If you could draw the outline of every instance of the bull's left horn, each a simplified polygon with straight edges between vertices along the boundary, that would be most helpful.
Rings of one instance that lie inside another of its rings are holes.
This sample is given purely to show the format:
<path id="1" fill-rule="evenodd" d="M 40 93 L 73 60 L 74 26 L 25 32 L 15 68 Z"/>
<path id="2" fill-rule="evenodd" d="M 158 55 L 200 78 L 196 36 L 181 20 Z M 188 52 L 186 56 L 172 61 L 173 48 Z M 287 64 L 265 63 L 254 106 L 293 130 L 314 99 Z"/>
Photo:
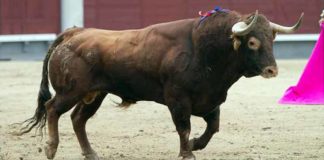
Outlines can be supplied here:
<path id="1" fill-rule="evenodd" d="M 302 13 L 298 21 L 294 26 L 290 27 L 282 26 L 278 24 L 276 24 L 272 22 L 270 22 L 270 25 L 272 29 L 276 32 L 283 33 L 292 33 L 296 31 L 300 26 L 302 22 L 304 14 L 305 13 Z"/>
<path id="2" fill-rule="evenodd" d="M 243 36 L 249 33 L 253 28 L 257 21 L 258 17 L 258 10 L 256 10 L 255 14 L 253 18 L 253 19 L 249 25 L 248 25 L 244 22 L 237 22 L 237 23 L 233 25 L 232 30 L 233 34 L 237 36 Z"/>

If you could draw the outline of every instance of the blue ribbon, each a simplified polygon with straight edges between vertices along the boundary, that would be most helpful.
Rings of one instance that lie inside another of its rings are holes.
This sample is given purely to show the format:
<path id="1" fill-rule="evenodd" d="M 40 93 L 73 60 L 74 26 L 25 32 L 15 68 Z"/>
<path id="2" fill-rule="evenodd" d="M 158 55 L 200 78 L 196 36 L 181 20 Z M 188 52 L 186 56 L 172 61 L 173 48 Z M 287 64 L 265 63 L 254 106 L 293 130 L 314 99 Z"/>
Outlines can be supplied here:
<path id="1" fill-rule="evenodd" d="M 214 10 L 209 11 L 203 14 L 202 15 L 201 10 L 199 13 L 201 17 L 200 16 L 200 20 L 199 25 L 208 17 L 217 12 L 227 12 L 230 10 L 226 9 L 222 9 L 221 7 L 217 6 L 214 8 Z"/>

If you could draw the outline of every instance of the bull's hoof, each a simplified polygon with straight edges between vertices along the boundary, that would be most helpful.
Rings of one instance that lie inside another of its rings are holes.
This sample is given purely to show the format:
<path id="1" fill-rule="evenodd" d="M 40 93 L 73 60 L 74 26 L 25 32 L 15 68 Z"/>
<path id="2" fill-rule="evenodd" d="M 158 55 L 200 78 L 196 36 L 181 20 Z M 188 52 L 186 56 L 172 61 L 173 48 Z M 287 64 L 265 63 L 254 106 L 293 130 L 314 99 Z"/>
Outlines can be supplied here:
<path id="1" fill-rule="evenodd" d="M 180 151 L 179 156 L 180 157 L 182 157 L 182 160 L 196 160 L 195 156 L 194 155 L 190 150 L 190 152 L 186 152 Z"/>
<path id="2" fill-rule="evenodd" d="M 185 157 L 183 157 L 182 160 L 196 160 L 195 156 L 193 155 Z"/>
<path id="3" fill-rule="evenodd" d="M 99 158 L 97 154 L 96 153 L 93 153 L 89 154 L 84 154 L 85 157 L 84 160 L 99 160 Z"/>
<path id="4" fill-rule="evenodd" d="M 57 149 L 53 147 L 49 144 L 48 145 L 44 147 L 44 150 L 46 155 L 48 159 L 54 159 Z"/>

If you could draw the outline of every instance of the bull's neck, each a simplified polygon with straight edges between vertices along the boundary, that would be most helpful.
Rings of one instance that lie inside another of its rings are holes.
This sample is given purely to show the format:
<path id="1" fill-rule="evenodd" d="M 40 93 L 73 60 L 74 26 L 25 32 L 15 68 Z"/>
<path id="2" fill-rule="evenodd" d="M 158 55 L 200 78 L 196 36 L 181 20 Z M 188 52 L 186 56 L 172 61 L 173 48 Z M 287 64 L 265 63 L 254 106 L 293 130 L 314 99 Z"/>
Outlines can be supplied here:
<path id="1" fill-rule="evenodd" d="M 207 78 L 214 83 L 218 81 L 226 82 L 224 89 L 227 89 L 242 76 L 240 69 L 242 65 L 242 59 L 238 53 L 233 49 L 233 42 L 231 38 L 231 28 L 232 24 L 225 24 L 223 25 L 221 24 L 215 27 L 212 31 L 208 31 L 204 30 L 206 28 L 199 28 L 200 26 L 196 27 L 193 32 L 193 44 L 195 52 L 199 65 L 204 74 L 207 74 Z"/>

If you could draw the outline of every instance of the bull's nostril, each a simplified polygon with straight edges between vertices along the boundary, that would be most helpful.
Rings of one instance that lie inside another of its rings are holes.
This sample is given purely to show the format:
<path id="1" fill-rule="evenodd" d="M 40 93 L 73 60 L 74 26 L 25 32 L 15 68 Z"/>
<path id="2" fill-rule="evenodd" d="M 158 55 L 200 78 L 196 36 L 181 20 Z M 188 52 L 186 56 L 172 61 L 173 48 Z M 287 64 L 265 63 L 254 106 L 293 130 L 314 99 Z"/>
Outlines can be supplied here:
<path id="1" fill-rule="evenodd" d="M 278 67 L 270 66 L 268 67 L 266 67 L 263 71 L 263 75 L 267 77 L 273 77 L 277 76 L 278 73 L 277 68 Z"/>
<path id="2" fill-rule="evenodd" d="M 276 72 L 271 69 L 267 69 L 266 73 L 267 72 L 269 74 L 275 74 L 273 73 Z"/>

